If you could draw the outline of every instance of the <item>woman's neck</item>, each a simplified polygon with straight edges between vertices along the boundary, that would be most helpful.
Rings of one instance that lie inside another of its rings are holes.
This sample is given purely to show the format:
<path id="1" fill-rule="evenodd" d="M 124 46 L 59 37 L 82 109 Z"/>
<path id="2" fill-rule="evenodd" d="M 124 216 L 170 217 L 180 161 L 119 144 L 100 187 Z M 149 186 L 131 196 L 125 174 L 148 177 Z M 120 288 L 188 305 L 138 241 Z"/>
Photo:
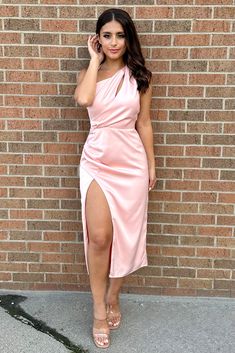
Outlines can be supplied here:
<path id="1" fill-rule="evenodd" d="M 112 60 L 106 59 L 104 63 L 101 66 L 103 70 L 108 71 L 116 71 L 120 69 L 124 66 L 124 63 L 122 59 L 118 60 Z"/>

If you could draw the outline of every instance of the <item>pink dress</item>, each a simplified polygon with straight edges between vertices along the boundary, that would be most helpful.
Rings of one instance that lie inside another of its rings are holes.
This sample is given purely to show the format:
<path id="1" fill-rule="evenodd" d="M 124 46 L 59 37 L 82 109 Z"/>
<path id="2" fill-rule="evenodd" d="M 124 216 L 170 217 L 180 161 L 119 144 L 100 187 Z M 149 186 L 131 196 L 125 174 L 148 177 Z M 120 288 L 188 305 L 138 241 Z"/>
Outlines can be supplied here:
<path id="1" fill-rule="evenodd" d="M 91 129 L 83 149 L 80 164 L 80 183 L 85 256 L 88 273 L 87 251 L 88 238 L 86 223 L 85 204 L 87 191 L 93 179 L 97 182 L 103 191 L 110 209 L 113 227 L 113 239 L 112 244 L 109 277 L 122 277 L 142 267 L 147 265 L 146 244 L 148 187 L 149 179 L 146 152 L 135 126 L 140 107 L 139 98 L 139 93 L 136 80 L 130 76 L 129 68 L 125 66 L 109 78 L 97 82 L 95 98 L 92 105 L 88 107 Z M 120 84 L 120 88 L 117 93 Z"/>

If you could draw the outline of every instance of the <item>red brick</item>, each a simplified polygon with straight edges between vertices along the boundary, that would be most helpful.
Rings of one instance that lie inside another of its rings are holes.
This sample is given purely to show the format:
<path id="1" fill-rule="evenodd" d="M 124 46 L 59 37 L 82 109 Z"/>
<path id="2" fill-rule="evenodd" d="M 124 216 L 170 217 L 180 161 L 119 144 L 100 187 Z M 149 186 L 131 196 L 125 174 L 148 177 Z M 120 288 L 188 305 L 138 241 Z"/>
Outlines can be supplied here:
<path id="1" fill-rule="evenodd" d="M 75 144 L 61 144 L 63 143 L 58 144 L 52 143 L 54 144 L 44 144 L 44 153 L 60 154 L 76 154 L 77 152 L 77 145 Z"/>
<path id="2" fill-rule="evenodd" d="M 146 46 L 170 46 L 170 43 L 171 39 L 170 35 L 166 35 L 148 34 L 140 34 L 139 37 L 141 45 Z"/>
<path id="3" fill-rule="evenodd" d="M 215 222 L 215 217 L 210 215 L 206 215 L 196 214 L 194 215 L 182 215 L 181 222 L 184 224 L 214 224 Z"/>
<path id="4" fill-rule="evenodd" d="M 184 179 L 199 180 L 218 180 L 219 176 L 219 172 L 215 170 L 197 170 L 193 169 L 195 170 L 185 170 L 184 173 Z"/>
<path id="5" fill-rule="evenodd" d="M 179 279 L 179 286 L 182 287 L 199 288 L 206 288 L 211 289 L 213 285 L 213 281 L 209 279 Z"/>
<path id="6" fill-rule="evenodd" d="M 37 47 L 27 46 L 16 46 L 12 45 L 10 46 L 5 46 L 4 49 L 4 55 L 7 57 L 32 57 L 39 56 L 39 51 Z"/>
<path id="7" fill-rule="evenodd" d="M 175 158 L 166 158 L 166 167 L 189 167 L 191 168 L 200 167 L 200 159 L 198 158 L 177 158 L 173 157 Z"/>
<path id="8" fill-rule="evenodd" d="M 39 254 L 35 254 L 27 252 L 19 253 L 15 252 L 11 253 L 9 251 L 8 256 L 8 260 L 11 262 L 39 262 L 39 258 L 40 258 Z"/>
<path id="9" fill-rule="evenodd" d="M 190 203 L 184 204 L 178 203 L 176 202 L 172 203 L 166 202 L 164 206 L 164 211 L 168 213 L 172 212 L 181 213 L 197 213 L 198 211 L 198 205 L 196 204 L 188 204 Z"/>
<path id="10" fill-rule="evenodd" d="M 19 14 L 19 7 L 17 6 L 13 6 L 1 5 L 1 10 L 0 17 L 17 17 Z"/>
<path id="11" fill-rule="evenodd" d="M 187 82 L 187 75 L 185 74 L 174 74 L 169 73 L 165 74 L 158 74 L 153 76 L 153 84 L 162 84 L 167 85 L 167 84 L 171 85 L 178 84 L 176 85 L 182 84 L 186 84 Z"/>
<path id="12" fill-rule="evenodd" d="M 203 214 L 203 213 L 210 214 L 208 213 L 217 214 L 233 214 L 234 208 L 234 207 L 230 205 L 210 204 L 201 204 L 203 205 L 199 205 L 199 212 Z"/>
<path id="13" fill-rule="evenodd" d="M 59 282 L 67 283 L 77 283 L 78 279 L 78 275 L 76 274 L 69 274 L 65 273 L 67 274 L 46 274 L 46 281 L 51 282 L 61 283 Z"/>
<path id="14" fill-rule="evenodd" d="M 6 96 L 5 100 L 5 104 L 9 106 L 38 106 L 39 104 L 39 100 L 37 97 L 27 96 L 29 97 L 11 96 Z"/>
<path id="15" fill-rule="evenodd" d="M 1 273 L 0 271 L 0 281 L 11 281 L 12 279 L 12 275 L 9 273 Z"/>
<path id="16" fill-rule="evenodd" d="M 0 33 L 0 43 L 6 44 L 10 44 L 19 43 L 21 42 L 21 37 L 20 33 L 8 32 L 10 33 Z"/>
<path id="17" fill-rule="evenodd" d="M 201 248 L 197 248 L 196 251 L 196 255 L 200 257 L 204 257 L 217 258 L 225 258 L 230 256 L 230 250 L 221 248 L 205 248 L 207 249 Z"/>
<path id="18" fill-rule="evenodd" d="M 68 242 L 71 241 L 75 242 L 76 238 L 76 233 L 74 232 L 55 232 L 52 231 L 48 232 L 44 232 L 44 240 L 47 241 L 64 241 Z"/>
<path id="19" fill-rule="evenodd" d="M 209 66 L 209 71 L 216 72 L 220 72 L 218 71 L 225 72 L 234 72 L 234 70 L 235 60 L 226 61 L 222 61 L 222 60 L 220 61 L 210 61 Z"/>
<path id="20" fill-rule="evenodd" d="M 195 249 L 191 247 L 181 247 L 177 246 L 179 247 L 164 247 L 162 250 L 162 254 L 166 256 L 194 256 L 195 254 Z"/>
<path id="21" fill-rule="evenodd" d="M 59 9 L 59 17 L 64 18 L 77 18 L 75 19 L 84 18 L 96 18 L 95 7 L 91 6 L 90 7 L 86 6 L 87 7 L 71 7 L 67 6 L 65 7 L 61 6 Z M 76 1 L 75 2 L 76 4 Z M 97 4 L 97 1 L 96 2 Z"/>
<path id="22" fill-rule="evenodd" d="M 152 51 L 152 58 L 155 59 L 168 59 L 166 60 L 173 59 L 187 59 L 188 55 L 188 49 L 186 48 L 153 48 Z"/>
<path id="23" fill-rule="evenodd" d="M 225 83 L 225 75 L 221 74 L 201 74 L 197 73 L 199 74 L 190 74 L 189 79 L 189 84 L 195 84 L 212 85 L 224 85 Z"/>
<path id="24" fill-rule="evenodd" d="M 23 118 L 23 110 L 22 108 L 4 107 L 6 108 L 1 108 L 0 113 L 0 118 Z"/>
<path id="25" fill-rule="evenodd" d="M 207 111 L 206 114 L 206 120 L 209 121 L 234 121 L 234 111 Z"/>
<path id="26" fill-rule="evenodd" d="M 161 19 L 166 18 L 168 19 L 173 17 L 173 8 L 169 7 L 161 7 L 157 6 L 159 7 L 137 7 L 136 10 L 136 18 L 145 19 L 143 18 L 154 19 L 158 18 Z"/>
<path id="27" fill-rule="evenodd" d="M 222 46 L 220 45 L 227 46 L 234 46 L 235 44 L 235 39 L 233 34 L 214 34 L 212 38 L 212 46 L 217 45 Z"/>
<path id="28" fill-rule="evenodd" d="M 167 180 L 166 183 L 166 189 L 179 190 L 198 190 L 199 186 L 199 183 L 196 181 L 187 181 L 171 180 Z"/>
<path id="29" fill-rule="evenodd" d="M 6 241 L 2 241 L 1 244 L 1 250 L 6 251 L 24 251 L 26 250 L 26 246 L 25 242 L 20 242 Z"/>
<path id="30" fill-rule="evenodd" d="M 59 252 L 60 250 L 60 244 L 58 243 L 52 243 L 44 242 L 46 243 L 36 242 L 29 242 L 28 245 L 28 250 L 31 252 L 46 252 L 50 253 Z"/>
<path id="31" fill-rule="evenodd" d="M 59 44 L 59 34 L 45 33 L 25 33 L 24 36 L 24 43 L 27 44 L 50 44 L 54 45 Z"/>
<path id="32" fill-rule="evenodd" d="M 43 4 L 51 4 L 49 5 L 54 4 L 56 5 L 61 4 L 65 4 L 67 5 L 72 4 L 70 5 L 75 4 L 77 4 L 77 0 L 40 0 L 40 3 Z"/>
<path id="33" fill-rule="evenodd" d="M 188 18 L 186 19 L 193 18 L 211 18 L 212 16 L 212 8 L 208 7 L 188 7 L 184 6 L 186 7 L 176 7 L 175 10 L 174 18 Z"/>
<path id="34" fill-rule="evenodd" d="M 44 274 L 42 273 L 13 273 L 13 281 L 20 282 L 43 282 L 44 278 Z"/>
<path id="35" fill-rule="evenodd" d="M 55 31 L 56 32 L 76 32 L 77 30 L 77 21 L 75 20 L 48 20 L 42 19 L 41 22 L 41 27 L 43 31 L 51 32 Z"/>
<path id="36" fill-rule="evenodd" d="M 235 156 L 235 147 L 225 147 L 224 145 L 223 150 L 223 156 L 231 156 L 231 157 Z"/>
<path id="37" fill-rule="evenodd" d="M 42 256 L 42 262 L 45 263 L 49 262 L 52 263 L 74 263 L 75 261 L 75 255 L 70 253 L 71 254 L 63 254 L 57 253 L 59 254 L 47 253 L 43 253 Z"/>
<path id="38" fill-rule="evenodd" d="M 17 120 L 12 120 L 7 122 L 7 126 L 8 130 L 18 130 L 22 129 L 29 130 L 41 130 L 41 122 L 37 121 Z"/>
<path id="39" fill-rule="evenodd" d="M 59 114 L 59 110 L 55 108 L 25 108 L 25 118 L 36 119 L 54 119 L 58 118 Z"/>
<path id="40" fill-rule="evenodd" d="M 21 86 L 18 84 L 9 84 L 3 83 L 5 84 L 0 84 L 0 94 L 21 94 Z"/>
<path id="41" fill-rule="evenodd" d="M 0 221 L 0 229 L 10 229 L 8 230 L 17 229 L 25 229 L 25 222 L 23 221 L 16 221 L 10 220 L 12 221 L 5 220 L 7 221 Z M 11 249 L 12 248 L 8 249 L 11 250 Z M 1 247 L 2 249 L 2 244 Z"/>
<path id="42" fill-rule="evenodd" d="M 227 48 L 192 48 L 190 51 L 190 57 L 193 59 L 219 59 L 223 58 L 226 59 L 227 55 Z"/>
<path id="43" fill-rule="evenodd" d="M 209 182 L 205 181 L 202 181 L 201 186 L 201 190 L 204 191 L 210 191 L 217 190 L 217 192 L 219 191 L 223 191 L 228 192 L 235 191 L 235 187 L 234 183 L 230 182 L 220 181 L 213 181 Z"/>
<path id="44" fill-rule="evenodd" d="M 36 210 L 11 210 L 10 213 L 10 218 L 13 219 L 42 219 L 43 215 L 42 211 Z"/>
<path id="45" fill-rule="evenodd" d="M 234 97 L 235 95 L 235 88 L 233 87 L 207 87 L 206 90 L 206 96 L 211 97 Z"/>
<path id="46" fill-rule="evenodd" d="M 75 48 L 67 47 L 41 47 L 41 53 L 42 57 L 46 57 L 53 58 L 51 57 L 60 58 L 71 58 L 76 57 L 76 52 Z"/>
<path id="47" fill-rule="evenodd" d="M 214 236 L 218 237 L 219 236 L 232 236 L 232 228 L 227 227 L 223 227 L 215 226 L 217 227 L 210 226 L 212 227 L 203 226 L 199 226 L 198 229 L 198 233 L 199 235 Z"/>
<path id="48" fill-rule="evenodd" d="M 23 19 L 19 18 L 15 19 L 12 18 L 4 20 L 4 26 L 5 30 L 27 31 L 38 31 L 40 27 L 39 24 L 39 20 L 35 19 Z"/>
<path id="49" fill-rule="evenodd" d="M 2 241 L 3 240 L 7 240 L 8 235 L 6 231 L 2 231 L 1 229 L 0 234 L 0 240 Z M 2 267 L 0 263 L 0 272 Z M 0 258 L 1 260 L 1 256 Z M 2 265 L 4 265 L 3 263 Z"/>
<path id="50" fill-rule="evenodd" d="M 174 40 L 174 45 L 177 46 L 209 46 L 209 35 L 207 34 L 176 34 Z"/>
<path id="51" fill-rule="evenodd" d="M 58 60 L 54 59 L 24 59 L 24 69 L 27 70 L 59 70 L 59 64 Z"/>
<path id="52" fill-rule="evenodd" d="M 20 59 L 16 59 L 14 58 L 10 60 L 8 59 L 1 59 L 0 57 L 0 67 L 1 69 L 5 69 L 9 70 L 10 69 L 20 69 L 22 68 L 21 61 Z"/>
<path id="53" fill-rule="evenodd" d="M 40 80 L 40 74 L 39 72 L 25 71 L 19 72 L 21 71 L 10 71 L 6 72 L 6 78 L 7 82 L 27 82 L 25 83 L 32 82 L 39 82 Z"/>
<path id="54" fill-rule="evenodd" d="M 217 219 L 218 225 L 229 225 L 233 226 L 235 221 L 235 217 L 233 216 L 218 216 Z"/>
<path id="55" fill-rule="evenodd" d="M 45 18 L 50 17 L 48 18 L 55 17 L 56 19 L 57 15 L 57 11 L 56 7 L 49 6 L 45 6 L 39 5 L 41 6 L 22 6 L 21 11 L 21 13 L 22 17 L 37 18 L 37 17 L 41 18 Z M 47 3 L 51 3 L 51 0 L 50 2 Z"/>
<path id="56" fill-rule="evenodd" d="M 202 87 L 184 86 L 173 86 L 168 88 L 168 96 L 181 97 L 185 97 L 196 96 L 198 97 L 203 96 L 203 89 Z"/>
<path id="57" fill-rule="evenodd" d="M 235 246 L 235 238 L 230 238 L 226 237 L 228 238 L 218 238 L 217 241 L 217 246 L 220 247 L 234 248 Z"/>
<path id="58" fill-rule="evenodd" d="M 42 85 L 38 84 L 23 84 L 22 89 L 23 87 L 23 94 L 30 95 L 28 94 L 39 95 L 54 95 L 57 93 L 57 89 L 56 85 L 50 84 L 51 85 L 47 84 Z"/>
<path id="59" fill-rule="evenodd" d="M 16 272 L 23 271 L 21 272 L 26 272 L 27 270 L 27 266 L 26 264 L 6 263 L 0 263 L 0 271 L 9 272 L 15 271 Z"/>
<path id="60" fill-rule="evenodd" d="M 232 194 L 226 193 L 225 194 L 219 193 L 219 197 L 218 202 L 227 203 L 235 203 L 235 195 L 233 192 Z"/>
<path id="61" fill-rule="evenodd" d="M 207 32 L 211 33 L 216 32 L 229 32 L 230 30 L 230 25 L 229 21 L 225 21 L 207 20 L 194 20 L 193 23 L 193 32 Z"/>
<path id="62" fill-rule="evenodd" d="M 221 148 L 220 147 L 216 147 L 198 146 L 186 146 L 185 152 L 186 150 L 186 156 L 220 156 L 221 152 Z M 193 171 L 194 173 L 194 170 Z"/>
<path id="63" fill-rule="evenodd" d="M 221 6 L 219 7 L 215 7 L 214 12 L 214 18 L 219 18 L 219 19 L 223 18 L 234 19 L 235 15 L 235 8 L 230 6 L 226 7 L 227 6 Z M 223 5 L 226 5 L 224 2 L 223 3 Z M 227 1 L 229 0 L 225 0 Z"/>
<path id="64" fill-rule="evenodd" d="M 182 236 L 180 237 L 180 241 L 181 245 L 188 245 L 197 247 L 202 246 L 204 247 L 209 246 L 213 246 L 214 244 L 214 239 L 210 237 L 203 237 L 197 236 L 193 235 L 195 236 Z"/>
<path id="65" fill-rule="evenodd" d="M 233 0 L 195 0 L 195 4 L 198 5 L 221 5 L 219 4 L 224 5 L 231 5 L 233 4 Z"/>
<path id="66" fill-rule="evenodd" d="M 28 166 L 22 165 L 24 166 L 20 166 L 16 165 L 18 166 L 10 166 L 9 169 L 9 175 L 42 175 L 43 173 L 42 167 L 40 166 Z"/>
<path id="67" fill-rule="evenodd" d="M 58 264 L 29 264 L 29 271 L 32 272 L 40 272 L 44 273 L 49 272 L 60 272 L 60 265 Z"/>

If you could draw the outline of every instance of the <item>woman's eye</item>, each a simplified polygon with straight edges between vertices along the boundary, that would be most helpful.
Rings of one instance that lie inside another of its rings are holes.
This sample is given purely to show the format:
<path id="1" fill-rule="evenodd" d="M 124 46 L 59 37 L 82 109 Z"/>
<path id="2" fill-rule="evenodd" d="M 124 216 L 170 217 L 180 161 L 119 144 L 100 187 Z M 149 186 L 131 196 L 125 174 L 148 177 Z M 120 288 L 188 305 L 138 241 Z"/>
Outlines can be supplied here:
<path id="1" fill-rule="evenodd" d="M 109 38 L 110 36 L 107 34 L 106 33 L 103 37 L 105 38 Z"/>
<path id="2" fill-rule="evenodd" d="M 125 34 L 119 34 L 118 37 L 121 38 L 125 38 Z"/>

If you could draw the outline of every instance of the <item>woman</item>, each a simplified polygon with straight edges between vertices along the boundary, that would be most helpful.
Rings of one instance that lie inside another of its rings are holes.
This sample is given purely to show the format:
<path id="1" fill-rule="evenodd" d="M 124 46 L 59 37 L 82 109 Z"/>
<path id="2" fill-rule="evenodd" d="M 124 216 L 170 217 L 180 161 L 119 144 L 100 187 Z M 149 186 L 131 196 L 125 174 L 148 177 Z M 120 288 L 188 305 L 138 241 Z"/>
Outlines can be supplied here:
<path id="1" fill-rule="evenodd" d="M 154 187 L 156 180 L 152 128 L 150 118 L 151 86 L 151 72 L 146 69 L 135 27 L 128 13 L 119 9 L 115 8 L 107 10 L 101 14 L 97 21 L 96 34 L 88 38 L 88 49 L 91 58 L 87 69 L 80 72 L 74 98 L 79 105 L 87 107 L 90 119 L 91 128 L 82 153 L 80 165 L 80 183 L 86 264 L 88 269 L 93 300 L 93 312 L 94 316 L 93 331 L 93 339 L 97 347 L 106 348 L 110 345 L 110 329 L 117 329 L 121 321 L 121 316 L 119 302 L 119 295 L 124 276 L 142 267 L 147 265 L 146 248 L 146 232 L 148 191 Z"/>

